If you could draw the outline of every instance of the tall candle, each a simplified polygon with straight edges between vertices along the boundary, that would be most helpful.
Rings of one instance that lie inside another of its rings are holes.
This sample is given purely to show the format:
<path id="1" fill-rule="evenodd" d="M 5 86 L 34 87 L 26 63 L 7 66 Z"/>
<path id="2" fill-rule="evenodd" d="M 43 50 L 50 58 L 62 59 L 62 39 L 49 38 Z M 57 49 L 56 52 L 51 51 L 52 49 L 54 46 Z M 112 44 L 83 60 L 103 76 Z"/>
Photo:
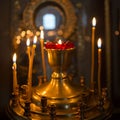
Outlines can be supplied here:
<path id="1" fill-rule="evenodd" d="M 96 21 L 95 17 L 93 17 L 92 22 L 92 42 L 91 47 L 92 51 L 91 58 L 91 90 L 94 91 L 94 57 L 95 51 L 94 53 L 95 47 L 94 49 L 95 43 L 94 45 L 95 41 L 95 31 Z"/>
<path id="2" fill-rule="evenodd" d="M 40 27 L 41 32 L 40 37 L 41 50 L 42 60 L 42 64 L 44 77 L 44 83 L 46 80 L 46 76 L 47 78 L 46 71 L 46 67 L 44 53 L 44 36 L 43 27 Z"/>
<path id="3" fill-rule="evenodd" d="M 101 47 L 102 43 L 101 39 L 99 38 L 97 43 L 98 47 L 98 91 L 100 97 L 101 95 L 101 55 L 102 51 Z"/>
<path id="4" fill-rule="evenodd" d="M 16 53 L 14 53 L 13 58 L 13 67 L 12 65 L 13 73 L 13 93 L 16 94 L 18 85 L 17 82 L 17 73 L 16 69 L 17 71 L 17 66 L 16 61 L 17 57 Z"/>
<path id="5" fill-rule="evenodd" d="M 32 88 L 32 72 L 33 66 L 33 62 L 35 51 L 37 39 L 36 35 L 34 38 L 33 45 L 31 48 L 27 43 L 28 54 L 29 58 L 29 63 L 28 76 L 28 100 L 31 100 Z"/>

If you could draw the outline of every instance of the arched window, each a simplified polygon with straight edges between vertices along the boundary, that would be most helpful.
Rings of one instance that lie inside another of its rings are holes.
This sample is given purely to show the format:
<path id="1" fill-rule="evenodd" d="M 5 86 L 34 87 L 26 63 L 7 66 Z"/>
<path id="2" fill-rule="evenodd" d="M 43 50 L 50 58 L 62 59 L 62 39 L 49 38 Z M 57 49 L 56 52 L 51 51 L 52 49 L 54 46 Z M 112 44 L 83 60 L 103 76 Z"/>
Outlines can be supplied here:
<path id="1" fill-rule="evenodd" d="M 54 14 L 50 14 L 48 13 L 44 15 L 43 18 L 43 23 L 44 29 L 48 30 L 52 30 L 56 28 L 56 16 Z"/>

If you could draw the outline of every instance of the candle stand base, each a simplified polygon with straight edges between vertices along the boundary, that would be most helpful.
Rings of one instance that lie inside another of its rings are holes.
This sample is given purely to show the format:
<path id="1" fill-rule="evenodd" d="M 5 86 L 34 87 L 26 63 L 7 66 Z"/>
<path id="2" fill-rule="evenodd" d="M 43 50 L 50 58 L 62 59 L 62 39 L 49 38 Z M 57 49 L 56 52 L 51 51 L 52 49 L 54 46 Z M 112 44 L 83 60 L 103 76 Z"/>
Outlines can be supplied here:
<path id="1" fill-rule="evenodd" d="M 31 113 L 27 116 L 25 116 L 25 101 L 24 99 L 20 97 L 19 100 L 19 104 L 17 104 L 17 106 L 12 107 L 12 101 L 11 99 L 7 109 L 7 113 L 8 117 L 12 120 L 27 120 L 31 119 L 35 120 L 39 119 L 40 120 L 78 120 L 109 120 L 112 114 L 112 109 L 111 104 L 109 100 L 105 100 L 105 101 L 102 99 L 100 100 L 97 95 L 89 93 L 90 94 L 86 93 L 82 94 L 82 91 L 77 97 L 77 95 L 70 98 L 66 98 L 62 99 L 58 98 L 48 98 L 46 103 L 42 105 L 41 96 L 40 96 L 34 92 L 33 93 L 33 101 L 31 102 L 29 111 L 26 112 Z M 53 105 L 55 106 L 53 110 L 51 107 Z M 45 96 L 44 98 L 46 98 Z M 55 112 L 52 112 L 53 111 Z"/>
<path id="2" fill-rule="evenodd" d="M 66 50 L 47 50 L 48 56 L 48 60 L 53 72 L 51 75 L 51 80 L 42 84 L 37 84 L 39 85 L 33 88 L 32 89 L 32 94 L 31 101 L 30 103 L 26 103 L 27 97 L 26 97 L 21 94 L 17 97 L 19 101 L 17 105 L 13 107 L 12 104 L 13 101 L 11 99 L 7 110 L 7 113 L 11 120 L 64 120 L 106 120 L 110 118 L 111 116 L 112 110 L 111 103 L 107 96 L 107 92 L 104 88 L 100 97 L 97 93 L 97 91 L 91 92 L 90 91 L 89 87 L 88 89 L 84 83 L 83 77 L 82 79 L 78 85 L 74 84 L 73 85 L 74 81 L 69 79 L 70 78 L 68 74 L 67 75 L 67 70 L 70 64 L 70 61 L 72 57 L 72 53 L 74 49 L 68 49 Z"/>

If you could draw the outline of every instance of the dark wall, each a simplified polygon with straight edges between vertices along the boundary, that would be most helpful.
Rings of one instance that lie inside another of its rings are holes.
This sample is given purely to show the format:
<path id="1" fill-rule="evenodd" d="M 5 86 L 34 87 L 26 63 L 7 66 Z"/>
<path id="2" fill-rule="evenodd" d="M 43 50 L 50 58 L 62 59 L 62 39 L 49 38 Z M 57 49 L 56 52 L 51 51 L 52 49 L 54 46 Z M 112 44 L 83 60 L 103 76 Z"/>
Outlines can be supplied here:
<path id="1" fill-rule="evenodd" d="M 10 30 L 10 0 L 2 0 L 0 4 L 0 117 L 2 116 L 5 109 L 7 105 L 9 99 L 10 91 L 11 93 L 10 88 L 11 82 L 12 82 L 10 78 L 11 76 L 11 65 L 10 67 L 11 61 L 11 47 Z"/>
<path id="2" fill-rule="evenodd" d="M 112 39 L 111 41 L 112 45 L 111 43 L 112 47 L 111 45 L 112 51 L 111 49 L 112 53 L 112 72 L 113 70 L 112 85 L 113 85 L 112 88 L 112 93 L 113 103 L 117 109 L 118 108 L 120 107 L 120 1 L 118 0 L 111 0 L 111 17 L 112 33 Z M 119 35 L 115 33 L 115 31 L 119 31 Z"/>

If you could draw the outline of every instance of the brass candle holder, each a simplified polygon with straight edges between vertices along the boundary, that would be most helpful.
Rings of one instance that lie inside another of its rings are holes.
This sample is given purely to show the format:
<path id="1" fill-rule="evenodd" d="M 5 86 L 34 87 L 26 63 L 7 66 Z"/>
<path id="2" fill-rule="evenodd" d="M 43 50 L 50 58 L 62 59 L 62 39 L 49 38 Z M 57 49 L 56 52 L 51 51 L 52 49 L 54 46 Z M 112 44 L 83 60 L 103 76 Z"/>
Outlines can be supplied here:
<path id="1" fill-rule="evenodd" d="M 110 119 L 112 110 L 111 106 L 111 102 L 108 97 L 107 94 L 107 89 L 101 88 L 102 89 L 101 94 L 99 94 L 99 90 L 94 89 L 94 92 L 91 91 L 91 88 L 88 88 L 85 84 L 85 80 L 83 76 L 81 77 L 80 82 L 78 85 L 73 84 L 74 82 L 74 78 L 69 77 L 68 70 L 70 66 L 72 63 L 72 59 L 75 51 L 75 47 L 70 47 L 66 48 L 65 49 L 63 44 L 54 44 L 57 46 L 57 50 L 56 48 L 48 48 L 46 47 L 45 51 L 47 55 L 48 61 L 49 64 L 52 70 L 52 73 L 50 79 L 45 82 L 43 77 L 40 78 L 40 82 L 36 87 L 31 86 L 31 101 L 27 101 L 27 97 L 26 93 L 27 89 L 28 86 L 23 86 L 24 91 L 25 92 L 21 93 L 17 96 L 13 96 L 13 98 L 10 102 L 7 111 L 7 113 L 10 118 L 10 119 L 21 120 L 37 119 L 42 120 L 104 120 Z M 23 93 L 24 93 L 25 98 L 24 96 L 23 98 Z M 42 81 L 43 78 L 44 84 Z"/>
<path id="2" fill-rule="evenodd" d="M 48 101 L 48 104 L 55 104 L 58 111 L 62 109 L 67 110 L 72 109 L 73 106 L 77 106 L 77 104 L 81 97 L 80 98 L 80 93 L 79 88 L 75 87 L 77 86 L 72 85 L 71 81 L 69 80 L 69 76 L 67 72 L 71 63 L 72 58 L 74 51 L 75 48 L 69 48 L 71 49 L 66 49 L 62 50 L 58 49 L 46 49 L 47 54 L 48 56 L 48 60 L 49 64 L 52 69 L 52 72 L 50 81 L 45 83 L 40 86 L 36 87 L 34 90 L 32 99 L 36 104 L 40 104 L 40 100 L 42 96 L 46 97 Z M 64 112 L 63 115 L 64 115 L 68 114 Z"/>

